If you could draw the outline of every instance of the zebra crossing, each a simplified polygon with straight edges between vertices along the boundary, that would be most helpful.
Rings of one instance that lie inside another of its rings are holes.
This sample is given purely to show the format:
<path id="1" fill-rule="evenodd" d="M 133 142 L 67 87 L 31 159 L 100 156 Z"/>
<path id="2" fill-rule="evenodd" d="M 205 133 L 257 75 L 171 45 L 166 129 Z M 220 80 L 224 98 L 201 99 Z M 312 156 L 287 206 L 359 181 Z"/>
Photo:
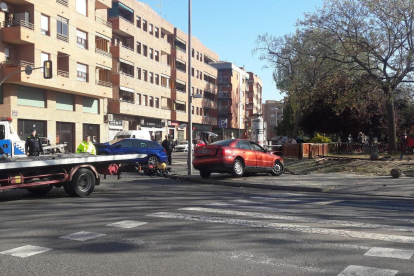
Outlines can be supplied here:
<path id="1" fill-rule="evenodd" d="M 279 197 L 253 197 L 242 199 L 231 200 L 227 202 L 217 202 L 201 205 L 178 207 L 172 210 L 145 214 L 149 221 L 139 221 L 132 217 L 127 220 L 106 223 L 101 226 L 116 229 L 131 229 L 146 225 L 157 225 L 160 220 L 172 222 L 177 221 L 183 221 L 215 225 L 227 225 L 231 227 L 262 228 L 268 230 L 276 236 L 282 233 L 297 233 L 306 235 L 325 236 L 340 238 L 341 242 L 335 244 L 336 249 L 357 249 L 360 262 L 374 258 L 388 259 L 403 262 L 412 262 L 414 254 L 414 226 L 405 226 L 413 221 L 409 219 L 398 219 L 388 216 L 386 212 L 374 212 L 370 210 L 362 210 L 360 214 L 349 214 L 340 207 L 343 202 L 339 200 L 326 200 L 320 201 L 295 199 L 287 196 Z M 244 259 L 254 263 L 279 266 L 307 271 L 314 273 L 322 272 L 329 275 L 346 276 L 389 276 L 398 275 L 398 270 L 394 267 L 373 267 L 369 261 L 365 267 L 359 263 L 349 263 L 340 270 L 332 270 L 332 268 L 314 268 L 297 264 L 287 264 L 275 258 L 266 258 L 246 253 L 238 254 L 229 252 L 228 257 L 232 259 Z M 0 252 L 0 256 L 10 256 L 18 258 L 27 258 L 53 250 L 53 248 L 44 247 L 40 244 L 23 245 Z M 86 243 L 91 240 L 99 239 L 108 235 L 117 235 L 105 233 L 105 228 L 100 228 L 99 233 L 85 230 L 54 237 L 58 239 Z M 318 206 L 333 207 L 329 211 L 330 218 L 321 218 L 308 210 L 316 210 Z M 362 245 L 354 241 L 375 242 L 372 246 Z M 383 223 L 368 223 L 366 218 L 378 219 Z M 325 243 L 334 244 L 333 240 Z"/>

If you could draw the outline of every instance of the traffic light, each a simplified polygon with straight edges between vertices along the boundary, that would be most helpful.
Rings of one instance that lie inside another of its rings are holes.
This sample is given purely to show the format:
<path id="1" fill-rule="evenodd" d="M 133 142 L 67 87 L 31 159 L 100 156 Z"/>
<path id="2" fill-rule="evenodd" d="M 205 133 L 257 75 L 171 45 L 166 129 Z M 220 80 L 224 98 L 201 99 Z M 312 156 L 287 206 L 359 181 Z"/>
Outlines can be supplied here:
<path id="1" fill-rule="evenodd" d="M 44 66 L 43 71 L 44 79 L 51 79 L 52 77 L 52 61 L 50 60 L 46 60 L 45 62 L 44 60 L 43 68 Z"/>

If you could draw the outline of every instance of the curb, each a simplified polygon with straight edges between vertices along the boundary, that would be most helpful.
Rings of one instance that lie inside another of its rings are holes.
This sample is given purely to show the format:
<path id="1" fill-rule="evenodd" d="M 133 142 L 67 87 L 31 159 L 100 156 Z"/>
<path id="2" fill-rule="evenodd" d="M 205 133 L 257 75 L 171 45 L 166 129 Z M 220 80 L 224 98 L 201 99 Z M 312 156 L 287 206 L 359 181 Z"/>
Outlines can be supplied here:
<path id="1" fill-rule="evenodd" d="M 168 178 L 180 181 L 187 181 L 200 184 L 214 185 L 225 186 L 235 187 L 250 188 L 260 189 L 275 190 L 294 191 L 307 192 L 311 192 L 326 193 L 331 191 L 335 187 L 324 188 L 320 188 L 300 186 L 283 186 L 277 185 L 261 184 L 239 183 L 233 183 L 221 180 L 201 179 L 187 176 L 175 175 L 169 175 Z"/>

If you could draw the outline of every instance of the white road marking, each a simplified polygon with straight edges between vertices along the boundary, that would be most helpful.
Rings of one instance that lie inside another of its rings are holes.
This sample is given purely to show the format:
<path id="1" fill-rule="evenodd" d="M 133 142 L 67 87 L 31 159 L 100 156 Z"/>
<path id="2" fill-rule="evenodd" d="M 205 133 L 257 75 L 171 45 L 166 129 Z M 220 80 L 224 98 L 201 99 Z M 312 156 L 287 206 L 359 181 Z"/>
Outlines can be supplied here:
<path id="1" fill-rule="evenodd" d="M 408 260 L 413 256 L 414 252 L 414 250 L 405 250 L 389 248 L 382 248 L 374 247 L 364 254 L 365 256 L 382 257 L 389 258 L 404 259 Z"/>
<path id="2" fill-rule="evenodd" d="M 329 201 L 324 201 L 314 202 L 310 204 L 319 205 L 328 205 L 338 203 L 343 202 L 343 200 L 333 200 Z"/>
<path id="3" fill-rule="evenodd" d="M 414 243 L 414 237 L 380 234 L 345 230 L 329 229 L 282 223 L 269 223 L 261 221 L 257 221 L 234 219 L 219 217 L 203 216 L 169 212 L 159 212 L 147 215 L 148 216 L 153 217 L 177 219 L 215 223 L 244 226 L 265 228 L 289 231 L 294 231 L 312 234 L 328 235 L 333 236 L 339 236 L 353 238 L 376 240 L 403 243 Z"/>
<path id="4" fill-rule="evenodd" d="M 122 221 L 106 225 L 106 226 L 113 227 L 125 228 L 127 229 L 132 228 L 143 225 L 147 224 L 149 222 L 141 222 L 137 221 L 125 220 L 126 221 Z"/>
<path id="5" fill-rule="evenodd" d="M 394 276 L 399 272 L 396 270 L 383 269 L 368 267 L 351 265 L 344 270 L 337 276 Z"/>
<path id="6" fill-rule="evenodd" d="M 207 205 L 211 206 L 232 206 L 235 204 L 221 203 L 212 203 Z"/>
<path id="7" fill-rule="evenodd" d="M 64 236 L 58 238 L 64 239 L 80 241 L 84 241 L 100 237 L 106 235 L 104 234 L 89 232 L 82 231 L 80 232 L 79 232 Z"/>
<path id="8" fill-rule="evenodd" d="M 53 249 L 49 248 L 41 247 L 39 246 L 28 245 L 24 246 L 9 250 L 1 252 L 0 253 L 0 254 L 5 255 L 10 255 L 16 257 L 24 258 L 38 254 L 51 250 Z"/>
<path id="9" fill-rule="evenodd" d="M 344 226 L 350 227 L 367 228 L 390 230 L 399 231 L 414 232 L 414 227 L 397 226 L 376 224 L 347 221 L 336 220 L 320 219 L 304 217 L 294 216 L 277 215 L 273 214 L 267 214 L 252 212 L 245 212 L 229 210 L 209 208 L 195 207 L 180 208 L 179 210 L 196 211 L 214 213 L 231 215 L 244 216 L 248 216 L 256 218 L 276 219 L 303 222 L 309 223 L 326 224 Z"/>

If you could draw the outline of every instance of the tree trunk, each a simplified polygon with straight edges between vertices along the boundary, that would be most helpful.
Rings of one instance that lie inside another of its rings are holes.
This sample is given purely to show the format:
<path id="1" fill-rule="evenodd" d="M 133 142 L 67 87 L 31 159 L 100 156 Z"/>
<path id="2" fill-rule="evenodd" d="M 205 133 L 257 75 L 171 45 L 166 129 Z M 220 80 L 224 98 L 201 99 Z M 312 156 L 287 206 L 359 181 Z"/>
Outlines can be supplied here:
<path id="1" fill-rule="evenodd" d="M 295 117 L 294 126 L 293 130 L 292 137 L 296 137 L 297 136 L 298 128 L 299 123 L 303 107 L 303 104 L 301 103 L 300 102 L 299 107 L 295 112 Z"/>
<path id="2" fill-rule="evenodd" d="M 396 132 L 395 116 L 394 103 L 393 91 L 385 91 L 386 99 L 387 122 L 388 134 L 388 154 L 397 153 Z"/>

